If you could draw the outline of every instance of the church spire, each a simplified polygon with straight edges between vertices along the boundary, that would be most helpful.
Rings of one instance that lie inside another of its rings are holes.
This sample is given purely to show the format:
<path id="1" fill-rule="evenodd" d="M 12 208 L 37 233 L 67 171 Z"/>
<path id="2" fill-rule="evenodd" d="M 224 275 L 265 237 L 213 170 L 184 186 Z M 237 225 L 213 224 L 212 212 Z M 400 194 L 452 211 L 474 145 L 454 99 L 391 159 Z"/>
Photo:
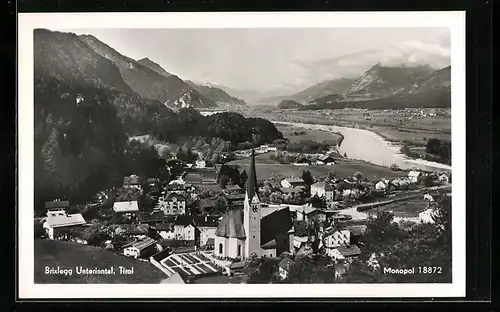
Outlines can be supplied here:
<path id="1" fill-rule="evenodd" d="M 246 190 L 249 200 L 253 200 L 252 199 L 257 192 L 257 182 L 255 164 L 255 157 L 254 148 L 252 148 L 251 155 L 247 185 L 247 190 Z"/>

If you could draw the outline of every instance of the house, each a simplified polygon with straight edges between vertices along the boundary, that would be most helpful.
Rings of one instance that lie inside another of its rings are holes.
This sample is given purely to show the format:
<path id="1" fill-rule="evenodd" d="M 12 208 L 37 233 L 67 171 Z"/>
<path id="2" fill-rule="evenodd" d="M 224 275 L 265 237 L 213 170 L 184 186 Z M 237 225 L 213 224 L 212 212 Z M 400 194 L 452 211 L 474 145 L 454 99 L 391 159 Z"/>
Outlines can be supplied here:
<path id="1" fill-rule="evenodd" d="M 350 231 L 343 229 L 328 229 L 324 235 L 324 245 L 326 252 L 326 254 L 333 258 L 337 260 L 341 260 L 344 258 L 341 254 L 337 249 L 338 247 L 343 246 L 350 246 Z"/>
<path id="2" fill-rule="evenodd" d="M 338 262 L 342 262 L 349 259 L 355 258 L 361 254 L 361 251 L 358 246 L 354 245 L 349 245 L 351 246 L 339 246 L 335 248 L 332 248 L 328 249 L 328 255 Z"/>
<path id="3" fill-rule="evenodd" d="M 196 168 L 206 168 L 206 161 L 202 159 L 198 159 L 196 162 Z"/>
<path id="4" fill-rule="evenodd" d="M 284 188 L 289 188 L 303 186 L 305 185 L 305 181 L 301 178 L 291 177 L 290 178 L 286 178 L 281 180 L 281 186 Z"/>
<path id="5" fill-rule="evenodd" d="M 125 256 L 137 258 L 144 258 L 149 257 L 158 252 L 157 242 L 153 239 L 149 237 L 144 238 L 139 240 L 125 245 L 123 247 L 123 253 Z"/>
<path id="6" fill-rule="evenodd" d="M 175 239 L 178 240 L 192 241 L 196 241 L 198 236 L 197 230 L 194 224 L 192 216 L 182 215 L 178 215 L 174 222 L 174 227 Z"/>
<path id="7" fill-rule="evenodd" d="M 58 199 L 54 200 L 45 202 L 45 209 L 49 210 L 58 208 L 63 209 L 68 209 L 69 207 L 69 201 L 62 201 Z"/>
<path id="8" fill-rule="evenodd" d="M 153 226 L 151 228 L 156 230 L 161 237 L 165 240 L 174 240 L 175 238 L 175 233 L 171 224 L 167 223 L 159 223 L 161 224 L 156 224 Z"/>
<path id="9" fill-rule="evenodd" d="M 317 158 L 316 164 L 321 165 L 335 165 L 335 161 L 334 160 L 331 156 L 326 155 L 322 155 Z"/>
<path id="10" fill-rule="evenodd" d="M 241 192 L 241 187 L 239 185 L 235 184 L 233 185 L 227 185 L 224 190 L 223 188 L 223 193 L 227 195 L 230 194 L 237 194 Z"/>
<path id="11" fill-rule="evenodd" d="M 413 170 L 408 173 L 408 179 L 413 183 L 417 183 L 420 176 L 421 176 L 421 172 L 417 171 L 413 171 Z"/>
<path id="12" fill-rule="evenodd" d="M 209 212 L 215 208 L 215 198 L 205 198 L 201 200 L 200 199 L 199 205 L 203 212 Z"/>
<path id="13" fill-rule="evenodd" d="M 299 166 L 309 166 L 310 164 L 310 160 L 305 157 L 300 157 L 302 158 L 298 158 L 293 164 Z"/>
<path id="14" fill-rule="evenodd" d="M 355 245 L 359 243 L 361 238 L 366 232 L 367 226 L 365 225 L 357 224 L 359 225 L 353 224 L 355 225 L 348 225 L 344 228 L 350 232 L 350 245 Z"/>
<path id="15" fill-rule="evenodd" d="M 318 182 L 311 185 L 311 197 L 315 196 L 316 194 L 319 198 L 324 196 L 327 203 L 330 203 L 334 201 L 334 189 L 330 184 L 322 182 Z"/>
<path id="16" fill-rule="evenodd" d="M 132 175 L 124 177 L 123 187 L 126 188 L 134 188 L 140 190 L 142 189 L 141 182 L 139 176 L 135 175 Z"/>
<path id="17" fill-rule="evenodd" d="M 173 216 L 167 216 L 161 211 L 155 211 L 151 212 L 138 212 L 135 214 L 137 222 L 141 224 L 154 224 L 161 223 L 167 221 L 173 221 Z"/>
<path id="18" fill-rule="evenodd" d="M 327 221 L 326 220 L 326 216 L 327 216 L 325 212 L 317 208 L 315 208 L 310 205 L 306 205 L 301 208 L 303 209 L 297 209 L 296 211 L 297 217 L 297 221 L 301 221 L 303 220 L 307 221 L 309 220 L 316 219 L 321 222 Z"/>
<path id="19" fill-rule="evenodd" d="M 388 181 L 389 180 L 383 179 L 381 180 L 375 184 L 375 189 L 381 191 L 386 190 L 388 187 L 390 182 Z"/>
<path id="20" fill-rule="evenodd" d="M 131 224 L 113 224 L 108 227 L 108 229 L 110 232 L 112 237 L 119 235 L 122 236 L 133 237 L 141 239 L 147 236 L 149 232 L 149 225 L 147 224 L 141 224 L 137 225 Z"/>
<path id="21" fill-rule="evenodd" d="M 72 227 L 77 227 L 82 226 L 86 224 L 85 220 L 81 214 L 67 214 L 65 208 L 48 208 L 46 216 L 43 220 L 43 228 L 46 232 L 48 239 L 54 239 L 57 235 L 59 230 L 66 229 Z M 47 205 L 50 206 L 57 206 L 58 204 L 53 205 Z"/>
<path id="22" fill-rule="evenodd" d="M 444 174 L 439 175 L 438 179 L 439 181 L 440 182 L 444 184 L 448 184 L 449 182 L 449 178 L 447 174 L 443 173 Z"/>
<path id="23" fill-rule="evenodd" d="M 294 261 L 288 258 L 283 258 L 279 263 L 278 268 L 279 266 L 279 275 L 281 279 L 286 279 L 288 276 L 290 272 L 291 268 L 295 263 Z"/>
<path id="24" fill-rule="evenodd" d="M 171 193 L 161 202 L 160 206 L 160 210 L 162 210 L 165 215 L 182 215 L 186 214 L 186 200 L 182 195 L 175 193 Z"/>
<path id="25" fill-rule="evenodd" d="M 302 237 L 294 236 L 293 244 L 294 248 L 298 250 L 308 243 L 309 239 L 310 238 L 306 236 Z"/>
<path id="26" fill-rule="evenodd" d="M 219 221 L 218 218 L 211 216 L 194 216 L 194 223 L 196 227 L 199 232 L 199 246 L 207 246 L 211 242 L 212 247 L 215 239 L 215 233 L 217 229 Z"/>
<path id="27" fill-rule="evenodd" d="M 426 207 L 428 208 L 424 208 L 414 211 L 389 211 L 394 214 L 393 221 L 397 223 L 405 222 L 426 223 L 435 223 L 433 218 L 434 214 L 434 209 L 430 207 Z"/>
<path id="28" fill-rule="evenodd" d="M 138 212 L 139 210 L 137 201 L 126 201 L 122 202 L 115 202 L 113 206 L 113 210 L 117 213 L 124 213 L 126 214 Z"/>
<path id="29" fill-rule="evenodd" d="M 278 191 L 283 194 L 286 195 L 290 195 L 295 196 L 293 195 L 299 196 L 303 196 L 305 191 L 304 190 L 303 188 L 299 187 L 294 187 L 290 188 L 279 188 Z"/>

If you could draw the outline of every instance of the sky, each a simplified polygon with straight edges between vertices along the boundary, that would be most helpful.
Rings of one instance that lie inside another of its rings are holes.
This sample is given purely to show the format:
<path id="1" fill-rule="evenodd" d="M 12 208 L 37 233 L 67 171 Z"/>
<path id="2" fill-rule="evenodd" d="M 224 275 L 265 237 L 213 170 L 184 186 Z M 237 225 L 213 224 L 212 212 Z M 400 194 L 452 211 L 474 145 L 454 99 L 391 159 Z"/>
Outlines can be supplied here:
<path id="1" fill-rule="evenodd" d="M 167 71 L 180 77 L 197 82 L 217 83 L 238 90 L 247 90 L 295 92 L 324 80 L 345 77 L 356 77 L 380 61 L 384 65 L 407 65 L 428 64 L 438 69 L 450 65 L 450 37 L 449 30 L 445 28 L 421 28 L 301 28 L 201 29 L 112 29 L 62 30 L 76 33 L 93 35 L 122 54 L 137 60 L 146 57 L 159 64 Z"/>

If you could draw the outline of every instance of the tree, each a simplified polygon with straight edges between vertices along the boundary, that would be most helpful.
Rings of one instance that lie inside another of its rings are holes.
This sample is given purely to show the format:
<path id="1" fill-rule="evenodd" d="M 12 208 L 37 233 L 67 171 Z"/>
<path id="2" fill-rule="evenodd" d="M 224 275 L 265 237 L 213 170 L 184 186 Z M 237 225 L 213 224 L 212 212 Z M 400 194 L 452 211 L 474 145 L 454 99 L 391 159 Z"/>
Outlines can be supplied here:
<path id="1" fill-rule="evenodd" d="M 364 174 L 358 171 L 359 172 L 357 172 L 352 176 L 359 181 L 364 180 L 365 178 Z"/>
<path id="2" fill-rule="evenodd" d="M 324 196 L 320 197 L 317 194 L 312 197 L 310 202 L 311 202 L 312 207 L 319 208 L 325 208 L 326 206 L 326 200 Z"/>
<path id="3" fill-rule="evenodd" d="M 224 213 L 227 209 L 228 208 L 228 204 L 224 197 L 221 196 L 217 198 L 214 203 L 214 212 L 217 213 Z"/>
<path id="4" fill-rule="evenodd" d="M 276 275 L 278 268 L 279 263 L 277 259 L 268 257 L 259 257 L 255 254 L 253 254 L 245 260 L 244 265 L 244 271 L 248 277 L 247 283 L 252 284 L 265 284 L 269 283 L 274 280 L 274 276 Z"/>
<path id="5" fill-rule="evenodd" d="M 299 257 L 296 257 L 295 261 L 290 270 L 288 277 L 284 282 L 287 283 L 310 284 L 315 283 L 332 283 L 336 282 L 335 277 L 335 266 L 330 257 L 315 254 L 317 255 L 307 255 Z"/>
<path id="6" fill-rule="evenodd" d="M 305 171 L 305 169 L 302 174 L 302 178 L 306 184 L 310 186 L 311 185 L 314 183 L 314 179 L 312 175 L 309 170 Z"/>
<path id="7" fill-rule="evenodd" d="M 246 183 L 248 179 L 248 174 L 247 176 L 246 170 L 243 170 L 240 176 L 240 179 L 241 183 L 240 187 L 244 188 L 246 187 Z"/>
<path id="8" fill-rule="evenodd" d="M 219 180 L 219 185 L 223 190 L 226 187 L 230 179 L 231 178 L 227 175 L 225 174 L 221 174 L 223 175 L 220 175 Z"/>

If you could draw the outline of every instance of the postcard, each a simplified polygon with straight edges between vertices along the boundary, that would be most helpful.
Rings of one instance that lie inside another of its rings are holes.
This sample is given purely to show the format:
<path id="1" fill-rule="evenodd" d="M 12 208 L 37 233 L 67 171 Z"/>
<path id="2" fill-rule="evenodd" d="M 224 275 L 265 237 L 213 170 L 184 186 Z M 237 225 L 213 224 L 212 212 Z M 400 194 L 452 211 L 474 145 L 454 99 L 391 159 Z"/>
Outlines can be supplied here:
<path id="1" fill-rule="evenodd" d="M 465 297 L 465 12 L 446 12 L 90 13 L 19 14 L 18 81 L 19 106 L 18 290 L 20 298 L 318 298 Z"/>

